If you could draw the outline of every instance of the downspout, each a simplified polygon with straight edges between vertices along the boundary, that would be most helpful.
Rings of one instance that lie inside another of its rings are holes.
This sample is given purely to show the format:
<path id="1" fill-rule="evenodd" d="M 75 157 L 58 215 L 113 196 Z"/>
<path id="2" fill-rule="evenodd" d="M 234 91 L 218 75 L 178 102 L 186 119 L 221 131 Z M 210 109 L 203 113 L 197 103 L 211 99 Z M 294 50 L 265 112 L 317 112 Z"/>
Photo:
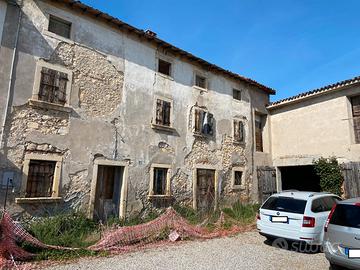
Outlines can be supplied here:
<path id="1" fill-rule="evenodd" d="M 9 81 L 7 94 L 6 105 L 4 113 L 4 117 L 1 129 L 0 145 L 0 149 L 4 149 L 4 143 L 5 135 L 4 137 L 6 123 L 7 121 L 8 116 L 10 107 L 10 103 L 11 97 L 14 81 L 15 61 L 17 53 L 17 48 L 20 29 L 20 26 L 22 17 L 22 13 L 21 6 L 14 1 L 8 1 L 8 5 L 9 4 L 19 7 L 19 12 L 17 28 L 15 39 L 14 48 L 11 63 L 9 78 Z"/>

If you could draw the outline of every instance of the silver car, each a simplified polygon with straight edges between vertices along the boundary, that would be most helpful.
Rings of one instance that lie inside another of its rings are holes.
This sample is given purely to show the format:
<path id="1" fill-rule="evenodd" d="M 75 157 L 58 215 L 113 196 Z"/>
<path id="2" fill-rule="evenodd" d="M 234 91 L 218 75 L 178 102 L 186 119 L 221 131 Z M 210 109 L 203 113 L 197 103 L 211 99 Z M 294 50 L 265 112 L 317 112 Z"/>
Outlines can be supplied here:
<path id="1" fill-rule="evenodd" d="M 324 229 L 325 232 L 324 237 L 323 246 L 325 255 L 333 269 L 341 269 L 342 266 L 351 269 L 360 269 L 360 197 L 348 200 L 340 201 L 333 207 L 325 224 Z"/>

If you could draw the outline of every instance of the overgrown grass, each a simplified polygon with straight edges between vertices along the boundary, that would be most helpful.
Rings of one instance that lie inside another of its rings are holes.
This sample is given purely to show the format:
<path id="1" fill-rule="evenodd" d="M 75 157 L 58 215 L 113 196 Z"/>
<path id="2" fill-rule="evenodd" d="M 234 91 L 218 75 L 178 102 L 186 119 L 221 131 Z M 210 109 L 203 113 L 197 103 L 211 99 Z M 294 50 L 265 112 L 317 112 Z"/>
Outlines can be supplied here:
<path id="1" fill-rule="evenodd" d="M 237 202 L 233 204 L 231 208 L 224 208 L 223 211 L 226 214 L 237 221 L 241 224 L 246 225 L 251 223 L 254 222 L 257 212 L 258 211 L 260 206 L 257 204 L 244 204 L 240 202 Z"/>

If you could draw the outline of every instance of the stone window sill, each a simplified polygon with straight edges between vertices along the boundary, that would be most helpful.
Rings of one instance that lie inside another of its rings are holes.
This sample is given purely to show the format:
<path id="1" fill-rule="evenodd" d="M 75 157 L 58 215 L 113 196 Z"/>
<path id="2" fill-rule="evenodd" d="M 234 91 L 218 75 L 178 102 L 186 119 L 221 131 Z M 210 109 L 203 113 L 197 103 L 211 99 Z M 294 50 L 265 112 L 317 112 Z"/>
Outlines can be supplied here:
<path id="1" fill-rule="evenodd" d="M 246 142 L 240 141 L 233 139 L 233 144 L 240 145 L 242 146 L 246 144 L 244 143 Z"/>
<path id="2" fill-rule="evenodd" d="M 215 135 L 206 134 L 197 132 L 193 132 L 193 136 L 195 137 L 202 138 L 213 138 L 214 136 Z"/>
<path id="3" fill-rule="evenodd" d="M 170 195 L 148 195 L 148 199 L 170 199 L 173 197 Z"/>
<path id="4" fill-rule="evenodd" d="M 233 188 L 231 189 L 237 191 L 244 190 L 245 190 L 245 186 L 241 185 L 234 185 L 230 188 Z"/>
<path id="5" fill-rule="evenodd" d="M 61 105 L 48 102 L 32 99 L 29 100 L 29 105 L 35 107 L 39 108 L 52 110 L 56 110 L 69 113 L 72 111 L 72 107 L 65 105 Z"/>
<path id="6" fill-rule="evenodd" d="M 157 124 L 152 123 L 151 126 L 152 129 L 154 129 L 170 132 L 174 132 L 175 130 L 176 129 L 170 126 L 159 125 Z"/>
<path id="7" fill-rule="evenodd" d="M 174 81 L 174 79 L 171 75 L 167 75 L 159 72 L 157 72 L 158 76 L 159 76 L 166 79 L 173 81 Z"/>
<path id="8" fill-rule="evenodd" d="M 49 37 L 57 39 L 57 40 L 66 42 L 70 44 L 73 44 L 76 43 L 72 40 L 68 38 L 64 37 L 61 36 L 55 33 L 49 31 L 45 29 L 43 30 L 43 34 Z"/>
<path id="9" fill-rule="evenodd" d="M 16 198 L 15 201 L 18 204 L 30 204 L 47 203 L 55 203 L 62 202 L 62 197 L 35 197 L 33 198 Z"/>
<path id="10" fill-rule="evenodd" d="M 193 88 L 201 91 L 208 92 L 208 89 L 207 88 L 203 88 L 195 85 L 193 85 Z"/>

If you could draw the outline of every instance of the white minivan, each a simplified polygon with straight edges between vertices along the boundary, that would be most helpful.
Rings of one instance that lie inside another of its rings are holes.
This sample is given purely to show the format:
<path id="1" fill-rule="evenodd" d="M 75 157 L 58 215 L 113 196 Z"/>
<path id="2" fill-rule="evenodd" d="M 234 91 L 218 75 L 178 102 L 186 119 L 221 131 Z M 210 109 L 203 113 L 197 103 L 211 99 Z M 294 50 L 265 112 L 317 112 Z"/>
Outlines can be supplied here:
<path id="1" fill-rule="evenodd" d="M 316 192 L 308 192 L 291 190 L 274 194 L 268 198 L 260 208 L 257 218 L 257 228 L 260 234 L 270 239 L 283 238 L 289 240 L 305 242 L 312 245 L 321 245 L 323 238 L 324 232 L 323 228 L 329 214 L 334 204 L 341 199 L 336 195 L 330 193 Z"/>

